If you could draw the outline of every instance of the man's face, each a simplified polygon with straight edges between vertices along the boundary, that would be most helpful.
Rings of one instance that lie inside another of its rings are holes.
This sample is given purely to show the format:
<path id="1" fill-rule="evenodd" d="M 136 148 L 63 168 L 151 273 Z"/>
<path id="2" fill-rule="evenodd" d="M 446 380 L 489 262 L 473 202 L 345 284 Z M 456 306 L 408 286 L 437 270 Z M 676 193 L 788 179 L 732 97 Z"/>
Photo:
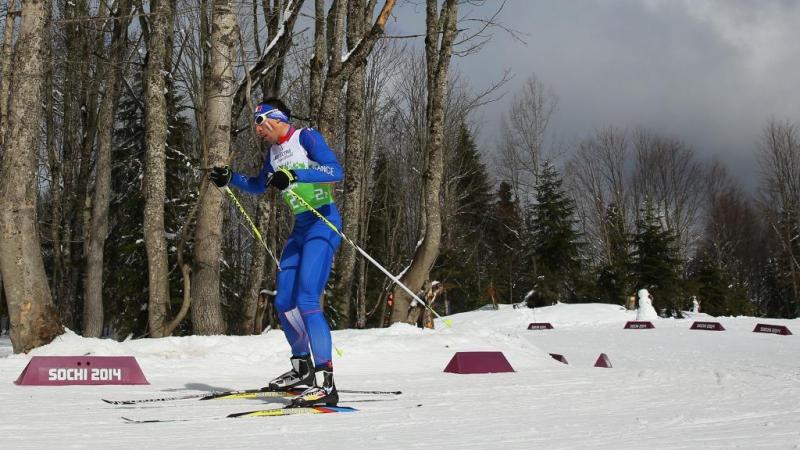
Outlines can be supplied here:
<path id="1" fill-rule="evenodd" d="M 285 124 L 282 122 L 274 119 L 264 118 L 261 123 L 256 125 L 256 134 L 271 144 L 274 144 L 278 142 L 280 137 L 285 133 Z"/>

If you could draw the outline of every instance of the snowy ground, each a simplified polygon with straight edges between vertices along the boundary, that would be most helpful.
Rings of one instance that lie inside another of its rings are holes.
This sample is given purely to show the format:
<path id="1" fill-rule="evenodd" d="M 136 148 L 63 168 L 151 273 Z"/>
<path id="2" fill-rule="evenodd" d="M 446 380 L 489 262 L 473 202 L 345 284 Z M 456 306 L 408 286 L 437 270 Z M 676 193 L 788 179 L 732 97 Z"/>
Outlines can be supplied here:
<path id="1" fill-rule="evenodd" d="M 199 402 L 188 400 L 160 406 L 122 407 L 101 403 L 100 398 L 138 398 L 262 386 L 265 379 L 287 369 L 288 347 L 279 331 L 251 337 L 193 337 L 137 340 L 122 343 L 65 335 L 32 355 L 135 355 L 151 386 L 99 386 L 31 387 L 13 385 L 31 355 L 12 355 L 7 336 L 0 339 L 0 448 L 257 448 L 286 449 L 310 446 L 327 449 L 506 449 L 777 448 L 800 449 L 800 320 L 771 320 L 741 317 L 713 319 L 699 314 L 694 319 L 720 321 L 728 331 L 689 331 L 692 320 L 656 320 L 654 330 L 623 330 L 623 323 L 636 317 L 615 305 L 560 305 L 535 310 L 504 308 L 499 311 L 479 311 L 452 316 L 453 329 L 421 330 L 399 324 L 388 329 L 334 332 L 335 345 L 345 353 L 334 361 L 339 388 L 403 390 L 396 401 L 340 403 L 361 409 L 355 414 L 324 415 L 191 421 L 178 423 L 126 424 L 120 418 L 218 417 L 234 412 L 281 405 L 257 400 Z M 441 372 L 455 351 L 501 350 L 516 370 L 515 374 L 458 375 Z M 751 333 L 755 323 L 785 324 L 796 334 L 785 336 Z M 554 330 L 527 331 L 528 322 L 553 322 Z M 609 356 L 613 369 L 592 367 L 601 351 Z M 564 365 L 550 358 L 547 352 L 564 354 L 570 365 Z"/>

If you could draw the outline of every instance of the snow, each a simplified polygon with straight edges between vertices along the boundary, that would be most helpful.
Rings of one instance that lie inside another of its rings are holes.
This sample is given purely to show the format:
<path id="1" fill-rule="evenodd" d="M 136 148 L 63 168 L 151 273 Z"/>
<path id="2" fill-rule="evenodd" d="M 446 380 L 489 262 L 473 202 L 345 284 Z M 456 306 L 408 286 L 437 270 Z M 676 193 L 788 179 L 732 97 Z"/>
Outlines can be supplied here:
<path id="1" fill-rule="evenodd" d="M 688 319 L 654 319 L 655 330 L 624 330 L 625 321 L 633 320 L 637 312 L 606 304 L 557 305 L 533 310 L 502 305 L 498 311 L 483 310 L 449 316 L 453 328 L 446 328 L 437 320 L 437 330 L 423 330 L 401 323 L 385 329 L 335 331 L 334 343 L 344 354 L 335 358 L 337 385 L 343 389 L 403 390 L 397 400 L 348 403 L 362 411 L 352 414 L 213 420 L 148 424 L 125 424 L 121 415 L 142 419 L 187 417 L 211 418 L 234 412 L 281 405 L 257 400 L 202 402 L 190 400 L 134 408 L 106 405 L 99 398 L 126 399 L 256 387 L 288 368 L 288 347 L 280 331 L 273 330 L 258 336 L 198 336 L 116 341 L 84 338 L 69 332 L 28 355 L 12 355 L 7 336 L 0 342 L 0 425 L 3 448 L 95 448 L 124 449 L 154 446 L 168 448 L 296 448 L 310 442 L 328 449 L 368 448 L 373 449 L 424 448 L 446 449 L 705 448 L 800 448 L 800 319 L 782 320 L 745 317 L 718 317 L 686 312 Z M 32 355 L 135 355 L 151 386 L 82 386 L 48 387 L 17 386 L 12 384 Z M 470 375 L 442 373 L 454 351 L 503 351 L 516 373 Z M 786 325 L 796 334 L 790 337 L 751 332 L 757 322 Z M 723 332 L 689 330 L 692 320 L 719 321 L 727 329 Z M 607 354 L 613 366 L 610 370 L 592 367 L 600 352 Z M 527 331 L 528 322 L 552 322 L 554 330 Z M 564 354 L 568 366 L 551 359 L 547 353 Z"/>
<path id="2" fill-rule="evenodd" d="M 341 57 L 341 62 L 342 64 L 346 63 L 353 53 L 361 44 L 363 40 L 364 39 L 359 39 L 348 52 Z"/>

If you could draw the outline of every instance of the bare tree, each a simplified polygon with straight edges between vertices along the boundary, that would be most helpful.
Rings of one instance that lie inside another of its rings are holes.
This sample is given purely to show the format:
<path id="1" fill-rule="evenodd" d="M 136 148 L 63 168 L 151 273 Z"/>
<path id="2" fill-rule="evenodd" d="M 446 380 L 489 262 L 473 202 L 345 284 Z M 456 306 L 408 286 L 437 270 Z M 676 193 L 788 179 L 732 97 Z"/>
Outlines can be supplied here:
<path id="1" fill-rule="evenodd" d="M 203 167 L 220 166 L 225 165 L 229 159 L 230 143 L 231 106 L 234 83 L 233 76 L 234 47 L 237 40 L 236 19 L 229 0 L 213 0 L 212 31 L 210 42 L 210 77 L 206 81 L 206 92 L 205 136 L 207 140 L 207 148 L 203 158 Z M 221 215 L 222 196 L 218 189 L 205 189 L 197 220 L 192 291 L 193 305 L 191 312 L 194 332 L 200 334 L 221 334 L 225 332 L 225 325 L 222 317 L 220 301 L 220 264 L 222 224 Z M 203 179 L 203 183 L 207 184 L 208 180 Z"/>
<path id="2" fill-rule="evenodd" d="M 84 288 L 85 292 L 83 310 L 83 335 L 89 337 L 100 337 L 104 323 L 102 290 L 103 280 L 104 245 L 108 232 L 109 205 L 111 194 L 111 149 L 113 125 L 118 96 L 118 92 L 126 50 L 127 32 L 129 21 L 129 0 L 119 0 L 114 13 L 115 20 L 105 75 L 103 96 L 98 114 L 97 157 L 95 169 L 95 180 L 91 223 L 87 237 L 87 263 Z"/>
<path id="3" fill-rule="evenodd" d="M 259 294 L 263 289 L 263 284 L 265 277 L 265 273 L 270 273 L 273 280 L 276 269 L 276 265 L 272 259 L 267 257 L 266 251 L 261 245 L 255 244 L 251 246 L 252 257 L 248 271 L 243 298 L 243 315 L 238 330 L 243 334 L 261 334 L 263 323 L 263 315 L 267 306 L 258 304 L 262 301 L 267 299 Z M 277 197 L 274 190 L 258 199 L 256 207 L 256 226 L 260 229 L 270 229 L 270 224 L 275 223 L 276 215 L 275 201 Z M 264 238 L 269 241 L 267 245 L 271 248 L 275 248 L 275 233 L 270 233 Z"/>
<path id="4" fill-rule="evenodd" d="M 558 100 L 554 92 L 532 75 L 525 82 L 520 92 L 515 97 L 508 112 L 502 119 L 501 126 L 503 136 L 500 146 L 499 163 L 500 177 L 510 182 L 517 197 L 528 202 L 534 191 L 541 161 L 545 156 L 545 145 L 547 130 L 551 119 L 556 109 Z"/>
<path id="5" fill-rule="evenodd" d="M 312 105 L 311 112 L 315 115 L 317 128 L 324 137 L 330 142 L 337 113 L 338 100 L 343 86 L 354 70 L 364 64 L 378 38 L 383 34 L 385 24 L 395 5 L 396 0 L 386 0 L 372 26 L 360 33 L 349 38 L 354 44 L 345 56 L 341 56 L 346 34 L 345 22 L 348 2 L 341 0 L 334 1 L 325 19 L 322 18 L 324 0 L 316 0 L 315 7 L 316 14 L 315 43 L 315 53 L 311 63 Z M 322 66 L 319 60 L 322 48 L 320 30 L 325 30 L 327 53 L 327 71 L 323 83 L 321 74 Z M 369 6 L 360 8 L 371 12 L 374 8 L 375 1 L 369 0 Z M 315 99 L 317 84 L 321 85 L 318 106 Z M 353 16 L 356 21 L 364 21 L 363 15 Z"/>
<path id="6" fill-rule="evenodd" d="M 426 0 L 426 36 L 425 40 L 427 97 L 426 115 L 427 121 L 426 165 L 423 174 L 424 191 L 422 201 L 424 206 L 422 242 L 417 247 L 411 264 L 401 277 L 401 281 L 414 291 L 418 291 L 427 278 L 439 254 L 442 231 L 440 198 L 442 186 L 444 151 L 444 115 L 448 90 L 448 75 L 453 43 L 457 33 L 458 2 L 454 0 L 445 0 L 439 12 L 437 0 Z M 410 303 L 409 296 L 400 287 L 394 287 L 393 322 L 407 320 L 408 307 Z"/>
<path id="7" fill-rule="evenodd" d="M 283 0 L 274 0 L 271 9 L 267 0 L 262 0 L 263 12 L 266 21 L 269 41 L 260 52 L 255 64 L 247 68 L 245 74 L 236 86 L 232 118 L 236 118 L 248 101 L 250 90 L 253 86 L 262 85 L 264 95 L 274 95 L 280 87 L 283 75 L 283 66 L 288 52 L 292 44 L 294 25 L 305 0 L 286 0 L 285 5 Z"/>
<path id="8" fill-rule="evenodd" d="M 358 216 L 346 213 L 345 217 L 359 223 L 358 234 L 354 235 L 359 245 L 366 246 L 369 235 L 369 227 L 370 209 L 374 199 L 368 194 L 374 187 L 371 170 L 376 154 L 384 150 L 388 137 L 384 131 L 395 106 L 392 98 L 389 94 L 389 87 L 399 76 L 399 69 L 403 64 L 402 56 L 405 47 L 393 44 L 388 40 L 382 40 L 372 52 L 365 74 L 365 89 L 363 99 L 364 107 L 363 143 L 364 149 L 362 168 L 347 169 L 356 176 L 360 177 L 361 203 L 358 208 Z M 365 327 L 369 316 L 374 315 L 380 305 L 385 307 L 385 291 L 370 309 L 367 305 L 367 268 L 370 264 L 363 258 L 356 258 L 352 271 L 356 287 L 354 296 L 357 327 Z M 345 276 L 347 266 L 343 261 L 344 247 L 342 247 L 337 268 Z M 352 293 L 352 287 L 339 286 L 339 289 Z M 348 144 L 348 157 L 350 152 Z"/>
<path id="9" fill-rule="evenodd" d="M 769 226 L 780 244 L 781 253 L 785 256 L 782 259 L 798 310 L 795 314 L 800 315 L 800 132 L 797 124 L 787 121 L 781 122 L 772 119 L 765 128 L 760 144 L 760 160 L 762 172 L 763 202 L 768 212 Z"/>
<path id="10" fill-rule="evenodd" d="M 99 60 L 96 50 L 102 47 L 102 33 L 96 23 L 103 24 L 103 21 L 88 20 L 91 16 L 91 6 L 88 1 L 59 3 L 64 20 L 56 30 L 59 41 L 51 54 L 56 66 L 53 70 L 54 79 L 62 78 L 59 89 L 63 92 L 60 108 L 56 108 L 56 113 L 63 111 L 60 124 L 62 137 L 61 147 L 54 150 L 51 171 L 59 176 L 50 183 L 59 187 L 54 190 L 54 201 L 52 205 L 54 245 L 54 259 L 53 287 L 56 303 L 62 321 L 68 328 L 75 329 L 78 325 L 79 312 L 78 307 L 81 294 L 80 283 L 83 273 L 90 213 L 87 206 L 97 127 L 97 108 L 100 86 L 105 67 Z M 105 15 L 105 5 L 98 9 L 99 14 Z"/>
<path id="11" fill-rule="evenodd" d="M 590 138 L 579 143 L 576 153 L 567 165 L 568 180 L 577 208 L 577 212 L 583 224 L 583 230 L 588 238 L 595 261 L 601 264 L 607 263 L 612 256 L 613 234 L 623 230 L 619 230 L 606 220 L 608 211 L 612 204 L 625 220 L 623 224 L 632 225 L 632 218 L 628 216 L 630 196 L 628 182 L 629 178 L 626 168 L 631 153 L 630 144 L 625 132 L 611 127 L 596 131 Z"/>
<path id="12" fill-rule="evenodd" d="M 147 249 L 149 289 L 148 318 L 151 337 L 162 337 L 166 335 L 166 331 L 170 298 L 169 288 L 167 244 L 165 234 L 164 208 L 166 187 L 165 161 L 168 117 L 165 94 L 166 84 L 164 77 L 168 66 L 167 53 L 167 44 L 171 39 L 173 31 L 172 22 L 175 4 L 175 0 L 159 0 L 150 16 L 148 52 L 144 75 L 145 87 L 146 121 L 146 160 L 143 186 L 145 201 L 144 222 L 145 245 Z"/>
<path id="13" fill-rule="evenodd" d="M 19 11 L 14 10 L 14 4 L 17 3 L 13 0 L 9 2 L 6 14 L 4 31 L 2 43 L 0 45 L 2 49 L 2 60 L 0 63 L 0 147 L 4 144 L 5 135 L 7 127 L 8 117 L 8 104 L 10 88 L 10 79 L 13 49 L 13 39 L 16 21 Z"/>
<path id="14" fill-rule="evenodd" d="M 272 5 L 266 0 L 262 0 L 263 19 L 267 29 L 267 45 L 262 49 L 259 43 L 257 28 L 257 8 L 255 2 L 253 10 L 254 32 L 254 45 L 257 55 L 262 55 L 257 66 L 267 69 L 245 71 L 243 88 L 249 112 L 253 110 L 251 90 L 260 84 L 255 82 L 260 79 L 261 94 L 266 97 L 279 95 L 283 81 L 287 55 L 293 41 L 292 28 L 303 2 L 288 2 L 285 6 L 283 0 L 273 0 Z M 270 279 L 274 280 L 277 266 L 272 258 L 267 258 L 267 250 L 258 244 L 250 246 L 251 261 L 247 273 L 243 298 L 243 313 L 239 329 L 243 334 L 257 334 L 262 331 L 264 314 L 266 310 L 266 303 L 262 308 L 258 305 L 266 299 L 258 293 L 262 291 L 266 273 Z M 277 217 L 275 203 L 277 196 L 276 192 L 270 191 L 265 195 L 259 196 L 255 201 L 255 211 L 256 225 L 260 230 L 274 229 Z M 258 146 L 260 140 L 252 129 L 252 122 L 248 113 L 246 118 L 251 130 L 251 142 L 245 144 Z M 269 248 L 276 248 L 276 233 L 269 233 L 265 236 Z M 259 168 L 264 164 L 260 157 L 256 163 Z M 244 54 L 244 43 L 240 44 Z M 234 115 L 237 110 L 234 104 Z"/>
<path id="15" fill-rule="evenodd" d="M 8 139 L 0 170 L 0 266 L 11 324 L 11 340 L 15 353 L 25 352 L 50 342 L 63 331 L 53 303 L 42 258 L 37 221 L 37 155 L 41 109 L 29 105 L 41 105 L 43 97 L 45 41 L 48 12 L 52 5 L 49 0 L 22 0 L 21 23 L 11 83 L 12 95 L 9 106 Z"/>
<path id="16" fill-rule="evenodd" d="M 757 211 L 751 195 L 732 177 L 720 162 L 714 161 L 711 166 L 708 181 L 708 201 L 705 242 L 706 249 L 721 267 L 725 267 L 741 285 L 747 286 L 750 291 L 750 298 L 756 298 L 761 268 L 767 256 L 769 246 L 767 242 L 770 231 L 765 228 L 761 215 Z"/>
<path id="17" fill-rule="evenodd" d="M 346 236 L 356 237 L 356 244 L 360 246 L 360 230 L 365 218 L 362 212 L 367 157 L 365 144 L 366 132 L 366 119 L 364 115 L 366 87 L 366 58 L 354 68 L 347 81 L 346 104 L 346 154 L 344 163 L 344 197 L 342 215 L 347 220 L 343 220 L 343 231 Z M 336 298 L 335 306 L 339 313 L 338 326 L 344 328 L 350 327 L 351 315 L 352 282 L 354 277 L 356 258 L 356 251 L 352 246 L 342 245 L 337 262 Z M 346 41 L 348 49 L 354 49 L 369 23 L 375 1 L 370 1 L 368 6 L 366 0 L 350 0 L 348 5 L 347 20 L 347 37 Z"/>
<path id="18" fill-rule="evenodd" d="M 634 137 L 635 166 L 631 183 L 636 204 L 640 204 L 646 199 L 650 200 L 664 221 L 664 225 L 678 234 L 680 255 L 686 259 L 701 233 L 699 218 L 700 209 L 706 199 L 704 187 L 707 171 L 703 164 L 696 159 L 694 150 L 678 139 L 667 137 L 645 130 L 638 130 Z"/>

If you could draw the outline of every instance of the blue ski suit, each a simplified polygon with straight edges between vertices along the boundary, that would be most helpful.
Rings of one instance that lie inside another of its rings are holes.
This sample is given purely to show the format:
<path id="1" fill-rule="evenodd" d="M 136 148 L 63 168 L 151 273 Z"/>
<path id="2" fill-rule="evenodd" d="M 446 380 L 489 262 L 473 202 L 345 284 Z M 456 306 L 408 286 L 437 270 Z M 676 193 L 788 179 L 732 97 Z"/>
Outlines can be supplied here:
<path id="1" fill-rule="evenodd" d="M 275 303 L 281 325 L 295 357 L 312 354 L 315 366 L 332 368 L 331 353 L 332 346 L 330 329 L 320 305 L 320 298 L 330 274 L 332 259 L 341 241 L 341 237 L 287 191 L 282 196 L 295 215 L 294 227 L 285 245 L 280 260 L 280 269 L 277 275 L 277 292 Z M 245 192 L 259 194 L 265 192 L 267 178 L 278 169 L 285 168 L 295 171 L 297 181 L 290 188 L 341 230 L 342 221 L 332 196 L 332 183 L 343 180 L 343 171 L 335 155 L 319 132 L 311 128 L 291 129 L 278 143 L 271 146 L 260 173 L 253 178 L 233 172 L 230 184 Z"/>

